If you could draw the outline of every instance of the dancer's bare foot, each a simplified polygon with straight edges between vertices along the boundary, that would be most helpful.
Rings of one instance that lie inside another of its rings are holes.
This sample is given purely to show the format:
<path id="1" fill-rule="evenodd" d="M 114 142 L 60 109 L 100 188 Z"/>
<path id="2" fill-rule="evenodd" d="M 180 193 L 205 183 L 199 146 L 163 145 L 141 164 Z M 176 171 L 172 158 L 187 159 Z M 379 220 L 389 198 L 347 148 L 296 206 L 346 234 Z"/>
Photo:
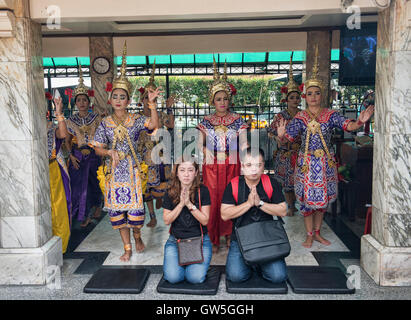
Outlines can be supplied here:
<path id="1" fill-rule="evenodd" d="M 212 247 L 212 253 L 214 254 L 218 253 L 219 249 L 219 246 L 213 244 Z"/>
<path id="2" fill-rule="evenodd" d="M 147 227 L 154 228 L 157 224 L 157 220 L 156 218 L 152 218 L 148 224 L 147 223 Z"/>
<path id="3" fill-rule="evenodd" d="M 312 247 L 313 239 L 313 235 L 307 235 L 306 241 L 302 243 L 302 246 L 306 248 L 310 248 Z"/>
<path id="4" fill-rule="evenodd" d="M 88 224 L 92 223 L 91 222 L 91 220 L 92 219 L 88 218 L 84 221 L 82 221 L 84 222 L 80 224 L 80 227 L 84 228 L 88 226 Z"/>
<path id="5" fill-rule="evenodd" d="M 97 207 L 93 216 L 94 219 L 99 219 L 101 216 L 101 209 L 102 211 L 101 207 Z"/>
<path id="6" fill-rule="evenodd" d="M 320 236 L 320 235 L 319 231 L 316 231 L 314 235 L 314 240 L 315 240 L 326 246 L 328 246 L 332 243 L 331 242 Z"/>
<path id="7" fill-rule="evenodd" d="M 130 260 L 132 253 L 132 248 L 131 244 L 126 244 L 128 245 L 124 245 L 124 248 L 125 252 L 120 258 L 121 261 L 124 262 L 128 262 Z"/>
<path id="8" fill-rule="evenodd" d="M 291 216 L 289 217 L 294 216 L 294 212 L 295 212 L 292 208 L 288 208 L 290 209 L 287 209 L 287 216 Z"/>
<path id="9" fill-rule="evenodd" d="M 136 247 L 136 251 L 137 253 L 141 253 L 145 250 L 145 246 L 141 238 L 141 232 L 139 231 L 135 232 L 137 231 L 133 230 L 133 234 L 135 241 Z"/>

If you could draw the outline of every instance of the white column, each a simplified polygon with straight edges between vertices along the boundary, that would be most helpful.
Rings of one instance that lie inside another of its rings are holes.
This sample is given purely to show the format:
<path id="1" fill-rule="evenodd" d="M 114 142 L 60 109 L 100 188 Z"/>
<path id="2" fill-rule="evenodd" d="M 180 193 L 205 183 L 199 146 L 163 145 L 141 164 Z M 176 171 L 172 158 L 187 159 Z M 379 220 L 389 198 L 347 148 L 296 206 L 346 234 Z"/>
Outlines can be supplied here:
<path id="1" fill-rule="evenodd" d="M 44 95 L 44 81 L 41 49 L 41 26 L 28 18 L 28 1 L 16 0 L 11 2 L 9 14 L 13 15 L 14 24 L 11 36 L 0 38 L 0 170 L 0 284 L 45 284 L 48 265 L 62 265 L 61 239 L 52 235 L 51 220 L 49 174 L 46 138 L 46 103 Z"/>
<path id="2" fill-rule="evenodd" d="M 411 14 L 407 17 L 407 11 L 410 12 L 411 1 L 403 0 L 392 0 L 390 7 L 379 13 L 378 22 L 378 44 L 376 74 L 376 102 L 373 170 L 372 217 L 372 234 L 361 238 L 361 265 L 377 284 L 384 286 L 411 286 L 411 128 L 411 44 L 410 40 L 411 28 L 410 24 Z"/>

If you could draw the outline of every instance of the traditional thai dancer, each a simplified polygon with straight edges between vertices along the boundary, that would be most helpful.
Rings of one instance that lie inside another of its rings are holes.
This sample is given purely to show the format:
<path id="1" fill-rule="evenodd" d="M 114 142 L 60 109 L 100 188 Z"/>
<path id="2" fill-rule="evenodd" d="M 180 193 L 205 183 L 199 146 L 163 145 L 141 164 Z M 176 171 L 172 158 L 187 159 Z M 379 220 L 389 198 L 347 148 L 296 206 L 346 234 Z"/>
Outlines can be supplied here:
<path id="1" fill-rule="evenodd" d="M 325 245 L 330 245 L 329 241 L 320 236 L 320 231 L 324 213 L 330 203 L 337 199 L 337 171 L 334 153 L 332 149 L 331 140 L 332 128 L 339 128 L 349 132 L 359 129 L 372 115 L 374 111 L 374 106 L 370 106 L 360 114 L 357 121 L 346 118 L 334 110 L 327 109 L 321 106 L 321 98 L 324 91 L 324 86 L 318 75 L 318 45 L 315 52 L 315 60 L 311 75 L 305 83 L 307 107 L 304 111 L 299 112 L 289 124 L 283 119 L 278 126 L 277 131 L 279 139 L 286 138 L 293 143 L 297 137 L 302 136 L 302 142 L 299 152 L 295 177 L 295 193 L 300 206 L 300 210 L 303 215 L 307 234 L 303 247 L 310 248 L 314 239 Z"/>
<path id="2" fill-rule="evenodd" d="M 62 99 L 60 98 L 54 100 L 56 108 L 55 115 L 59 125 L 55 125 L 52 121 L 48 121 L 47 125 L 48 129 L 47 134 L 49 165 L 50 191 L 51 203 L 52 229 L 53 235 L 58 236 L 62 239 L 62 253 L 66 252 L 70 236 L 71 212 L 71 203 L 70 184 L 68 172 L 64 158 L 62 154 L 61 147 L 64 140 L 68 135 L 66 123 L 62 110 L 63 110 Z"/>
<path id="3" fill-rule="evenodd" d="M 146 248 L 141 238 L 141 229 L 144 225 L 145 214 L 142 189 L 142 180 L 146 178 L 142 176 L 142 170 L 136 153 L 138 137 L 142 131 L 155 129 L 159 126 L 155 100 L 161 92 L 160 87 L 156 90 L 148 89 L 149 107 L 152 113 L 150 118 L 137 114 L 128 113 L 127 108 L 131 101 L 132 85 L 126 77 L 126 55 L 127 49 L 125 43 L 123 51 L 123 58 L 120 76 L 113 81 L 111 94 L 109 100 L 114 111 L 112 115 L 104 118 L 97 129 L 92 143 L 98 155 L 107 157 L 106 161 L 105 194 L 104 193 L 105 207 L 109 214 L 113 229 L 119 229 L 125 252 L 120 258 L 121 261 L 129 261 L 132 254 L 132 247 L 130 241 L 130 233 L 129 229 L 133 229 L 133 233 L 137 252 L 141 252 Z"/>
<path id="4" fill-rule="evenodd" d="M 217 252 L 219 248 L 221 236 L 226 236 L 227 246 L 230 246 L 230 237 L 232 229 L 232 221 L 222 221 L 220 211 L 221 203 L 224 191 L 227 185 L 232 179 L 240 174 L 241 167 L 239 156 L 239 140 L 246 141 L 246 130 L 248 126 L 240 115 L 229 110 L 232 98 L 236 94 L 236 90 L 233 85 L 227 82 L 226 65 L 225 67 L 224 74 L 221 79 L 214 60 L 214 80 L 209 91 L 209 104 L 215 106 L 215 113 L 204 117 L 204 118 L 197 127 L 203 136 L 199 140 L 206 159 L 202 166 L 203 183 L 208 187 L 211 197 L 211 207 L 208 225 L 209 235 L 213 245 L 213 253 Z M 229 156 L 230 150 L 235 153 L 235 159 Z M 244 133 L 244 139 L 238 139 Z"/>
<path id="5" fill-rule="evenodd" d="M 274 136 L 277 142 L 277 149 L 274 154 L 274 177 L 281 183 L 288 206 L 287 215 L 292 216 L 297 210 L 295 206 L 294 179 L 294 174 L 296 161 L 301 142 L 300 138 L 298 136 L 292 144 L 290 141 L 283 143 L 277 136 L 277 129 L 280 121 L 285 120 L 287 125 L 294 117 L 297 113 L 301 111 L 298 107 L 301 102 L 301 89 L 298 84 L 293 80 L 292 57 L 291 55 L 289 74 L 289 80 L 286 86 L 282 87 L 281 89 L 283 97 L 282 102 L 287 102 L 287 109 L 285 109 L 276 115 L 268 130 L 270 138 Z"/>
<path id="6" fill-rule="evenodd" d="M 90 98 L 94 96 L 94 92 L 85 86 L 82 73 L 81 64 L 79 70 L 80 73 L 79 84 L 74 91 L 74 96 L 75 104 L 79 111 L 71 116 L 68 120 L 67 124 L 70 135 L 66 140 L 66 144 L 70 150 L 69 161 L 69 171 L 71 183 L 73 210 L 73 216 L 76 216 L 78 221 L 83 221 L 81 227 L 86 227 L 91 221 L 91 209 L 95 207 L 94 218 L 99 218 L 101 213 L 102 196 L 97 177 L 97 172 L 98 168 L 101 164 L 101 159 L 89 145 L 93 138 L 96 130 L 101 122 L 101 118 L 98 113 L 89 112 L 90 102 Z"/>
<path id="7" fill-rule="evenodd" d="M 168 186 L 168 181 L 171 176 L 171 165 L 161 163 L 159 164 L 154 162 L 152 156 L 152 151 L 157 143 L 152 138 L 152 134 L 150 134 L 146 131 L 142 131 L 138 140 L 138 154 L 148 167 L 148 178 L 146 191 L 144 194 L 144 201 L 147 205 L 150 217 L 150 222 L 146 225 L 149 227 L 155 227 L 157 223 L 156 215 L 154 209 L 154 198 L 156 201 L 156 208 L 159 209 L 162 205 L 162 199 Z M 154 81 L 155 73 L 155 61 L 154 61 L 152 73 L 149 81 L 146 86 L 139 89 L 140 93 L 140 102 L 143 106 L 143 111 L 139 113 L 149 118 L 151 111 L 149 108 L 148 89 L 156 90 L 157 87 Z M 162 112 L 158 112 L 159 124 L 159 128 L 174 129 L 174 118 L 172 108 L 175 99 L 171 96 L 166 102 L 167 113 Z"/>

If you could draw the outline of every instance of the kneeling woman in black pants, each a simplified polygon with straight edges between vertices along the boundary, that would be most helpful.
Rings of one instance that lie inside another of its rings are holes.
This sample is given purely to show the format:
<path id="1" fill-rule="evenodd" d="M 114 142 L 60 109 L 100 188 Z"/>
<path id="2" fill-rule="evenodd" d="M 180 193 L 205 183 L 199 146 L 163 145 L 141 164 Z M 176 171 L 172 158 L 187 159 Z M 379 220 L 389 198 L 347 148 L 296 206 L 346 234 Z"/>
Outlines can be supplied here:
<path id="1" fill-rule="evenodd" d="M 177 283 L 185 280 L 191 283 L 200 283 L 204 282 L 212 256 L 212 246 L 208 235 L 206 226 L 208 222 L 211 202 L 209 192 L 206 186 L 200 184 L 199 167 L 197 163 L 188 161 L 184 161 L 175 165 L 172 180 L 169 188 L 163 199 L 163 207 L 164 209 L 163 218 L 166 225 L 171 224 L 170 236 L 165 245 L 164 254 L 164 261 L 163 265 L 164 279 L 172 283 Z M 201 229 L 202 227 L 203 239 L 203 250 L 204 262 L 192 264 L 185 266 L 180 266 L 179 264 L 177 243 L 178 239 L 184 239 L 201 236 Z"/>

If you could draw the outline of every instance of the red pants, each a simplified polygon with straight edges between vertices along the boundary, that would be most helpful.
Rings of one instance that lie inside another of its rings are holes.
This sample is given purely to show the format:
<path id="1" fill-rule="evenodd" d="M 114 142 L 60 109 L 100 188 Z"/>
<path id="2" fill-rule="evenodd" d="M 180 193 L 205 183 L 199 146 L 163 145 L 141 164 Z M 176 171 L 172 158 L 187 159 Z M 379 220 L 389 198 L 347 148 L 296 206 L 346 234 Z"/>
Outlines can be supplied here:
<path id="1" fill-rule="evenodd" d="M 235 177 L 240 175 L 241 168 L 240 161 L 236 164 L 229 164 L 229 158 L 227 158 L 224 164 L 204 164 L 202 168 L 203 176 L 203 182 L 208 188 L 210 193 L 211 203 L 209 222 L 207 226 L 210 239 L 214 245 L 220 245 L 220 236 L 231 235 L 232 229 L 232 222 L 229 220 L 224 222 L 221 218 L 220 208 L 224 191 L 229 182 Z"/>

